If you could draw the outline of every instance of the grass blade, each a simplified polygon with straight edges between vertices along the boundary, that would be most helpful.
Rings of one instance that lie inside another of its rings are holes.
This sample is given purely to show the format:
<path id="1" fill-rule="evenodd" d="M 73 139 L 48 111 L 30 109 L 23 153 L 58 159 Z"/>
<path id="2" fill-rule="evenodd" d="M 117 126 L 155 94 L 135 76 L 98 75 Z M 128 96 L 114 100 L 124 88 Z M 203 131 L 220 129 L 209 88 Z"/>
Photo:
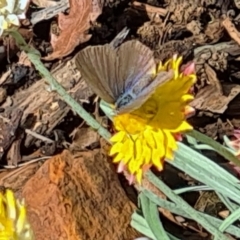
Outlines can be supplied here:
<path id="1" fill-rule="evenodd" d="M 141 206 L 143 212 L 144 218 L 145 218 L 148 225 L 157 240 L 170 240 L 170 239 L 166 233 L 162 225 L 159 217 L 159 213 L 157 207 L 157 205 L 149 200 L 144 194 L 140 193 L 139 198 L 140 198 Z"/>

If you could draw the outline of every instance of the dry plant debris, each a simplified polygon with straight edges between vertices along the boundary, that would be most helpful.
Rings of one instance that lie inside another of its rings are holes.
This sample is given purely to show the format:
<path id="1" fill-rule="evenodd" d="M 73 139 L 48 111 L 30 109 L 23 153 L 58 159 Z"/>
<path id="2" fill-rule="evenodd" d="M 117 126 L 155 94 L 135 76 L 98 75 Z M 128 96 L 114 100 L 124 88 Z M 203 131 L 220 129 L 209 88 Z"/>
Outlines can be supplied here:
<path id="1" fill-rule="evenodd" d="M 58 18 L 58 26 L 61 31 L 59 37 L 51 33 L 51 42 L 53 49 L 53 53 L 52 53 L 43 59 L 48 60 L 52 60 L 66 56 L 70 54 L 80 43 L 84 43 L 90 39 L 91 35 L 85 32 L 90 29 L 90 21 L 95 21 L 97 17 L 101 14 L 102 10 L 102 5 L 99 0 L 70 0 L 70 10 L 68 15 L 62 14 L 64 13 L 59 13 Z"/>
<path id="2" fill-rule="evenodd" d="M 200 89 L 196 96 L 196 97 L 191 104 L 191 106 L 199 110 L 205 111 L 209 111 L 215 113 L 219 113 L 221 114 L 225 112 L 230 101 L 232 101 L 240 92 L 240 86 L 236 84 L 230 84 L 224 85 L 225 95 L 223 92 L 223 88 L 218 79 L 215 72 L 209 65 L 205 63 L 205 70 L 209 85 L 205 87 L 201 89 Z"/>
<path id="3" fill-rule="evenodd" d="M 70 237 L 70 239 L 88 239 L 89 234 L 97 239 L 133 239 L 139 235 L 128 226 L 134 206 L 128 200 L 119 183 L 115 173 L 107 163 L 105 155 L 97 148 L 102 140 L 97 133 L 86 127 L 82 122 L 59 97 L 55 92 L 48 92 L 43 79 L 28 80 L 24 76 L 22 85 L 13 84 L 16 61 L 12 57 L 17 55 L 18 59 L 17 65 L 21 67 L 25 65 L 31 72 L 35 71 L 23 52 L 19 52 L 13 39 L 4 37 L 0 41 L 0 58 L 2 69 L 0 87 L 1 116 L 7 116 L 0 119 L 1 132 L 0 155 L 4 170 L 0 174 L 0 185 L 11 188 L 21 197 L 22 190 L 30 209 L 30 214 L 38 239 L 57 239 Z M 38 11 L 30 7 L 31 22 L 21 22 L 22 26 L 19 30 L 30 45 L 34 46 L 44 54 L 47 66 L 62 85 L 79 103 L 84 103 L 89 111 L 93 109 L 92 90 L 87 87 L 70 59 L 75 48 L 90 45 L 109 43 L 122 28 L 127 26 L 130 30 L 126 40 L 137 38 L 153 50 L 157 61 L 171 58 L 174 53 L 182 55 L 185 63 L 193 59 L 196 65 L 198 81 L 195 87 L 196 98 L 192 104 L 197 110 L 197 115 L 191 118 L 195 127 L 213 138 L 222 140 L 223 135 L 231 135 L 234 128 L 239 128 L 240 104 L 240 72 L 239 65 L 240 53 L 239 14 L 240 0 L 214 0 L 191 1 L 179 0 L 151 0 L 141 1 L 119 0 L 74 0 L 57 2 L 49 0 L 33 0 L 31 2 L 44 9 Z M 194 222 L 173 214 L 165 209 L 159 208 L 161 214 L 175 225 L 181 226 L 185 235 L 179 239 L 206 239 L 210 237 Z M 66 148 L 74 150 L 74 154 L 66 151 L 47 160 L 40 169 L 41 162 L 29 164 L 45 153 L 55 155 L 60 141 L 61 149 Z M 59 35 L 53 35 L 45 25 L 38 34 L 35 28 L 54 22 L 57 16 Z M 204 195 L 200 195 L 194 204 L 192 198 L 190 203 L 198 209 L 207 211 Z M 159 198 L 166 199 L 165 195 L 153 188 L 149 182 L 144 182 L 144 187 L 157 194 Z M 70 147 L 61 137 L 60 130 L 67 136 L 68 140 L 73 142 Z M 105 150 L 101 144 L 102 151 L 108 152 L 108 145 Z M 54 52 L 49 54 L 50 44 Z M 47 41 L 51 34 L 51 43 Z M 62 13 L 70 7 L 69 12 Z M 20 167 L 14 170 L 7 168 Z M 53 60 L 61 59 L 61 63 Z M 18 115 L 18 109 L 23 110 Z M 199 201 L 204 205 L 198 206 Z M 70 56 L 66 61 L 65 56 Z M 47 37 L 41 37 L 44 33 Z M 70 126 L 71 130 L 65 130 Z M 235 168 L 239 175 L 239 169 Z"/>
<path id="4" fill-rule="evenodd" d="M 40 8 L 45 8 L 55 6 L 58 4 L 56 1 L 48 0 L 32 0 L 32 2 Z"/>
<path id="5" fill-rule="evenodd" d="M 0 158 L 1 160 L 3 156 L 9 148 L 15 139 L 17 134 L 16 133 L 17 130 L 19 126 L 22 116 L 23 112 L 21 110 L 17 109 L 16 110 L 16 111 L 11 114 L 10 117 L 11 117 L 10 119 L 4 118 L 5 117 L 0 118 L 0 129 L 1 133 L 0 140 Z"/>
<path id="6" fill-rule="evenodd" d="M 2 105 L 7 113 L 15 112 L 19 108 L 24 109 L 23 116 L 21 120 L 21 124 L 24 128 L 28 128 L 35 132 L 45 135 L 49 135 L 52 131 L 66 116 L 69 111 L 69 107 L 61 101 L 57 95 L 54 91 L 51 92 L 47 91 L 48 86 L 45 83 L 44 79 L 41 79 L 25 89 L 20 89 L 16 95 L 15 93 L 13 97 L 8 96 L 8 100 Z M 88 88 L 87 88 L 86 84 L 82 79 L 80 75 L 76 70 L 72 60 L 64 64 L 58 66 L 53 72 L 54 77 L 60 82 L 71 95 L 80 102 L 83 101 L 92 95 L 92 91 Z M 37 139 L 33 136 L 28 134 L 24 140 L 24 146 L 28 148 L 29 147 L 35 145 Z M 45 141 L 42 142 L 45 144 Z"/>

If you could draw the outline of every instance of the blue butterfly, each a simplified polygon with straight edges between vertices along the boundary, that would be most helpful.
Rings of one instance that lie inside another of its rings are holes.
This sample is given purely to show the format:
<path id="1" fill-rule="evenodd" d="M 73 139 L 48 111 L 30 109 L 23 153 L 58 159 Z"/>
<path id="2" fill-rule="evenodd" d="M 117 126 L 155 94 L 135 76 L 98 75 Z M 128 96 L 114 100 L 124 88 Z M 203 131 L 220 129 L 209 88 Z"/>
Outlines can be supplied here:
<path id="1" fill-rule="evenodd" d="M 152 51 L 140 42 L 136 40 L 130 40 L 115 48 L 112 44 L 108 44 L 96 46 L 89 46 L 78 53 L 75 59 L 76 66 L 80 71 L 82 76 L 86 82 L 100 98 L 109 104 L 115 104 L 115 111 L 119 114 L 133 111 L 138 108 L 154 93 L 155 89 L 173 78 L 173 70 L 165 71 L 161 71 L 156 74 L 156 65 Z"/>

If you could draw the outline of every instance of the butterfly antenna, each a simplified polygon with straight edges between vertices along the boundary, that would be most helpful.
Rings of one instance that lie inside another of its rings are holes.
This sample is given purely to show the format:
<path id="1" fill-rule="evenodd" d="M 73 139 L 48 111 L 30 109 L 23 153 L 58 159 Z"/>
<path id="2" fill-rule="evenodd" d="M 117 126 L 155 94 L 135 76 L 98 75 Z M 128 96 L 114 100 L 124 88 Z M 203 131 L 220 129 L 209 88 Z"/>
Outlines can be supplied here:
<path id="1" fill-rule="evenodd" d="M 111 46 L 114 48 L 116 48 L 124 41 L 130 30 L 131 29 L 129 29 L 126 27 L 122 29 L 117 35 L 110 43 L 110 47 Z"/>

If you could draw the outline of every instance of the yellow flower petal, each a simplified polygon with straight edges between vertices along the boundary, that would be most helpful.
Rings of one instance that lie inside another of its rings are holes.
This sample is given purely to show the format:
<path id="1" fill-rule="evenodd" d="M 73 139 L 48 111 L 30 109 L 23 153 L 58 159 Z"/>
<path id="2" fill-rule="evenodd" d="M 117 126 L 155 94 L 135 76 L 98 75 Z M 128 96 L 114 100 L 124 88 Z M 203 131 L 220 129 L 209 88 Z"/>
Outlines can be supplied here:
<path id="1" fill-rule="evenodd" d="M 161 159 L 165 153 L 165 152 L 162 151 L 158 149 L 153 149 L 152 152 L 152 161 L 153 165 L 157 167 L 158 170 L 162 170 L 163 166 L 162 165 Z"/>
<path id="2" fill-rule="evenodd" d="M 124 155 L 121 153 L 120 153 L 116 155 L 113 160 L 114 163 L 119 163 L 117 162 L 123 161 Z"/>
<path id="3" fill-rule="evenodd" d="M 169 148 L 168 147 L 166 153 L 165 157 L 169 160 L 173 160 L 174 159 L 174 155 L 172 150 Z"/>
<path id="4" fill-rule="evenodd" d="M 136 160 L 134 159 L 130 159 L 130 160 L 128 164 L 128 169 L 131 174 L 134 174 L 137 170 L 138 169 Z"/>
<path id="5" fill-rule="evenodd" d="M 134 154 L 134 142 L 131 140 L 133 139 L 127 138 L 125 142 L 124 142 L 122 147 L 121 152 L 124 156 L 124 160 L 125 164 L 127 163 Z"/>
<path id="6" fill-rule="evenodd" d="M 137 156 L 134 158 L 138 159 L 141 159 L 142 153 L 142 149 L 143 151 L 140 139 L 138 138 L 135 143 L 135 151 L 136 151 L 134 155 Z"/>
<path id="7" fill-rule="evenodd" d="M 15 219 L 16 218 L 16 214 L 15 203 L 16 205 L 15 198 L 13 192 L 8 189 L 7 189 L 5 194 L 6 198 L 7 206 L 7 214 L 11 219 Z"/>
<path id="8" fill-rule="evenodd" d="M 182 96 L 181 100 L 188 103 L 189 102 L 193 100 L 194 99 L 193 95 L 189 94 L 186 94 Z"/>
<path id="9" fill-rule="evenodd" d="M 147 143 L 149 147 L 153 149 L 156 148 L 156 144 L 152 134 L 152 132 L 148 127 L 144 132 L 144 138 L 145 138 Z"/>
<path id="10" fill-rule="evenodd" d="M 19 217 L 18 217 L 16 225 L 16 229 L 17 233 L 19 233 L 20 234 L 23 230 L 26 223 L 25 224 L 26 214 L 26 207 L 25 209 L 24 204 L 20 204 L 18 201 L 19 215 Z"/>
<path id="11" fill-rule="evenodd" d="M 123 144 L 122 142 L 118 142 L 114 144 L 113 144 L 110 150 L 110 151 L 109 155 L 112 156 L 117 153 L 120 152 L 121 152 L 121 151 Z"/>
<path id="12" fill-rule="evenodd" d="M 165 148 L 173 150 L 177 150 L 178 147 L 177 146 L 176 140 L 175 139 L 172 134 L 173 133 L 169 133 L 171 132 L 165 130 L 164 133 L 166 137 L 166 142 L 167 146 L 166 144 L 167 147 Z"/>
<path id="13" fill-rule="evenodd" d="M 20 202 L 16 200 L 14 194 L 11 190 L 7 189 L 5 192 L 1 192 L 0 195 L 1 212 L 0 217 L 0 240 L 6 240 L 10 239 L 15 240 L 21 239 L 22 240 L 32 240 L 33 238 L 33 234 L 30 226 L 27 219 L 26 208 L 24 202 L 25 201 Z"/>
<path id="14" fill-rule="evenodd" d="M 4 197 L 2 192 L 0 192 L 0 216 L 5 217 L 6 217 L 6 214 L 4 206 Z"/>
<path id="15" fill-rule="evenodd" d="M 139 169 L 136 174 L 136 179 L 139 184 L 141 184 L 142 177 L 143 173 L 142 169 Z"/>
<path id="16" fill-rule="evenodd" d="M 185 121 L 184 121 L 175 129 L 171 130 L 172 134 L 173 133 L 185 132 L 193 129 L 193 128 L 190 124 Z"/>
<path id="17" fill-rule="evenodd" d="M 121 142 L 125 136 L 127 134 L 123 131 L 120 131 L 114 135 L 113 134 L 113 138 L 112 136 L 110 140 L 112 142 Z"/>
<path id="18" fill-rule="evenodd" d="M 149 164 L 152 156 L 151 155 L 151 149 L 147 146 L 146 142 L 143 142 L 143 147 L 142 158 L 144 159 L 144 163 L 147 164 Z"/>

